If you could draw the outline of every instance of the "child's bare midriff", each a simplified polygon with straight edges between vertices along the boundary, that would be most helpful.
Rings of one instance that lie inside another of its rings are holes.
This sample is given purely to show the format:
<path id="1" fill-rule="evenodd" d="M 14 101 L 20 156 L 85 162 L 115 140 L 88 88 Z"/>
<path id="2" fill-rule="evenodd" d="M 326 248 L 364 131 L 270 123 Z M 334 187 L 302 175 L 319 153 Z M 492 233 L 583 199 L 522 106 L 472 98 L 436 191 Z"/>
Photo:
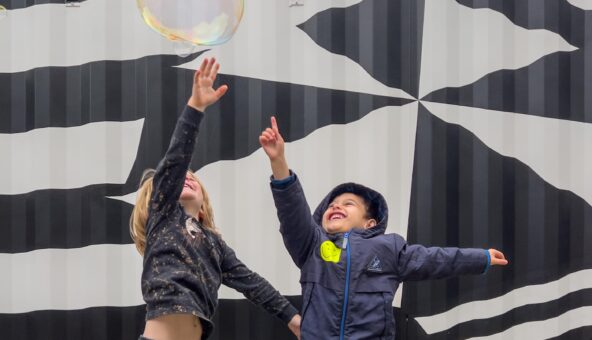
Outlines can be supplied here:
<path id="1" fill-rule="evenodd" d="M 145 326 L 144 337 L 154 340 L 200 340 L 202 335 L 202 327 L 199 318 L 191 314 L 169 314 L 152 319 L 147 321 Z"/>

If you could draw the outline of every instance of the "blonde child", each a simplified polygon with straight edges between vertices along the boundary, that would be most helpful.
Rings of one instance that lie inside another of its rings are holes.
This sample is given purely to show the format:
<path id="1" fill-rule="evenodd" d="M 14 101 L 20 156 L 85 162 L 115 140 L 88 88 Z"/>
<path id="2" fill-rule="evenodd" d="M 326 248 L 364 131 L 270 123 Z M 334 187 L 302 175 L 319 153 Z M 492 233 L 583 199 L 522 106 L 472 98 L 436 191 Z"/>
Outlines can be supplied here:
<path id="1" fill-rule="evenodd" d="M 144 256 L 141 286 L 147 310 L 145 330 L 140 339 L 167 340 L 190 340 L 207 339 L 214 327 L 212 320 L 218 301 L 217 290 L 224 284 L 242 293 L 251 301 L 287 323 L 291 331 L 298 337 L 300 318 L 295 308 L 264 279 L 249 269 L 236 257 L 235 253 L 224 241 L 214 224 L 213 214 L 208 195 L 200 181 L 188 169 L 192 157 L 200 123 L 207 107 L 220 99 L 229 88 L 225 85 L 214 90 L 213 85 L 220 66 L 214 60 L 206 58 L 195 73 L 191 96 L 185 109 L 179 118 L 168 149 L 155 171 L 146 171 L 143 176 L 130 222 L 130 231 L 138 251 Z"/>

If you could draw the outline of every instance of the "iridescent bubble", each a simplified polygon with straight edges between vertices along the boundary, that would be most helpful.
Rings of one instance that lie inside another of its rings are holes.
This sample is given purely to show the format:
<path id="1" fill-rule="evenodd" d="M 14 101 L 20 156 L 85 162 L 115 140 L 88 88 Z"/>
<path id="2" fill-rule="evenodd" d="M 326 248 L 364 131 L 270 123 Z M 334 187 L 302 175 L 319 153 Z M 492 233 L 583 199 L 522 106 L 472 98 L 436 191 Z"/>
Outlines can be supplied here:
<path id="1" fill-rule="evenodd" d="M 197 51 L 197 47 L 191 43 L 190 43 L 186 41 L 182 41 L 178 40 L 180 41 L 174 41 L 174 48 L 176 55 L 177 55 L 184 58 Z"/>
<path id="2" fill-rule="evenodd" d="M 216 45 L 224 43 L 230 39 L 238 27 L 244 11 L 244 0 L 136 0 L 143 18 L 147 25 L 168 39 L 185 41 L 197 45 Z"/>
<path id="3" fill-rule="evenodd" d="M 6 17 L 7 13 L 7 11 L 5 7 L 1 5 L 0 6 L 0 20 L 4 19 Z"/>

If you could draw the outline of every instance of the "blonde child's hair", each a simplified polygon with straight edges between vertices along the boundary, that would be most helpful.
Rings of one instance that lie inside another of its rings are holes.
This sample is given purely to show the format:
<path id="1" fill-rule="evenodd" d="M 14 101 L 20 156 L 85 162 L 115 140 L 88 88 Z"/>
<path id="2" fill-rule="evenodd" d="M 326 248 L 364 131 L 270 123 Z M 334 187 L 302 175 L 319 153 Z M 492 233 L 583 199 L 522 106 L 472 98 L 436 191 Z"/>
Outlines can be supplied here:
<path id="1" fill-rule="evenodd" d="M 148 217 L 149 205 L 151 200 L 153 188 L 153 178 L 156 171 L 152 169 L 144 170 L 140 183 L 139 189 L 137 192 L 136 203 L 131 214 L 130 219 L 129 228 L 131 237 L 139 253 L 143 256 L 146 244 L 146 225 Z M 209 196 L 205 188 L 199 179 L 190 171 L 188 171 L 200 186 L 203 196 L 203 202 L 200 210 L 198 214 L 198 219 L 204 227 L 218 233 L 214 223 L 214 216 L 210 201 Z"/>

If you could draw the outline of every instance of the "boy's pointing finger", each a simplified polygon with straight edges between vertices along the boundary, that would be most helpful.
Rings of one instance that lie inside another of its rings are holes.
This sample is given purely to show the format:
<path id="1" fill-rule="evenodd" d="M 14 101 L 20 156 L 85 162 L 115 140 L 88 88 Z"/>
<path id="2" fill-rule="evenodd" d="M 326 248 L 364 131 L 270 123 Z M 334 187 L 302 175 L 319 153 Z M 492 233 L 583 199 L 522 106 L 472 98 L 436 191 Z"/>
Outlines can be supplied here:
<path id="1" fill-rule="evenodd" d="M 271 119 L 271 125 L 272 129 L 275 133 L 279 134 L 279 131 L 277 123 L 275 116 L 272 116 Z"/>

